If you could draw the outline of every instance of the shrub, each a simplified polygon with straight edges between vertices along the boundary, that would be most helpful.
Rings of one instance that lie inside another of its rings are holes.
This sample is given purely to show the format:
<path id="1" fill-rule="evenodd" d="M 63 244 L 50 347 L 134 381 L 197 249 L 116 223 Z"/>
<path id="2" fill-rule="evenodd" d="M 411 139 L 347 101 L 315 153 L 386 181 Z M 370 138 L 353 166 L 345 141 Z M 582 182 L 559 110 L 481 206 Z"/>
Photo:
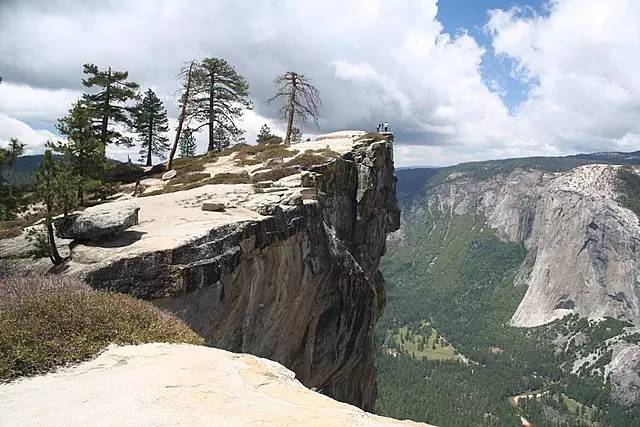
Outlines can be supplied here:
<path id="1" fill-rule="evenodd" d="M 371 143 L 383 141 L 386 141 L 387 139 L 385 136 L 377 132 L 369 132 L 361 136 L 356 139 L 356 142 L 362 142 L 366 141 Z"/>
<path id="2" fill-rule="evenodd" d="M 276 158 L 280 158 L 293 157 L 300 152 L 297 150 L 292 150 L 285 148 L 281 146 L 267 146 L 267 148 L 259 152 L 252 158 L 240 158 L 236 163 L 241 166 L 248 165 L 253 165 L 257 164 L 262 163 L 270 159 Z"/>
<path id="3" fill-rule="evenodd" d="M 309 150 L 308 150 L 303 153 L 290 160 L 285 164 L 288 166 L 299 166 L 303 168 L 307 168 L 328 162 L 331 159 L 321 155 L 315 154 Z"/>
<path id="4" fill-rule="evenodd" d="M 33 276 L 0 279 L 0 382 L 23 376 L 45 372 L 61 366 L 91 358 L 111 344 L 123 345 L 156 342 L 203 344 L 203 340 L 180 320 L 146 302 L 138 300 L 130 296 L 93 290 L 82 281 L 68 276 Z"/>
<path id="5" fill-rule="evenodd" d="M 246 171 L 241 173 L 221 173 L 217 174 L 213 177 L 206 181 L 205 180 L 205 184 L 247 184 L 252 183 L 248 173 Z"/>

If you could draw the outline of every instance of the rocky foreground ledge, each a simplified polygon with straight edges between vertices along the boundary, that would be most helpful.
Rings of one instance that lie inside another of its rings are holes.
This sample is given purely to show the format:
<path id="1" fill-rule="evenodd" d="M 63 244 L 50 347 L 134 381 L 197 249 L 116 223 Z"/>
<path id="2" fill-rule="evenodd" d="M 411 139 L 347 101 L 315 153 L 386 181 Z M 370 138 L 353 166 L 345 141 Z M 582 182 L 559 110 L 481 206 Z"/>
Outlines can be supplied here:
<path id="1" fill-rule="evenodd" d="M 396 200 L 392 143 L 380 135 L 353 130 L 324 135 L 312 140 L 266 152 L 246 149 L 186 160 L 173 179 L 164 182 L 159 176 L 143 180 L 134 191 L 133 186 L 117 200 L 84 210 L 82 217 L 112 218 L 108 212 L 137 211 L 137 223 L 113 238 L 96 241 L 63 241 L 62 255 L 70 254 L 70 260 L 55 273 L 78 275 L 95 288 L 131 294 L 168 310 L 187 322 L 211 346 L 239 353 L 248 353 L 273 360 L 291 369 L 302 383 L 336 399 L 372 411 L 376 397 L 374 325 L 385 303 L 384 281 L 378 269 L 388 233 L 399 228 L 399 211 Z M 51 268 L 47 260 L 30 260 L 24 236 L 0 241 L 0 270 L 18 273 Z"/>
<path id="2" fill-rule="evenodd" d="M 236 354 L 217 349 L 190 345 L 148 344 L 139 346 L 112 347 L 95 359 L 55 373 L 0 385 L 0 425 L 61 425 L 124 426 L 143 425 L 164 426 L 187 425 L 244 426 L 385 426 L 398 425 L 411 426 L 426 425 L 376 416 L 349 405 L 341 403 L 306 388 L 295 379 L 294 373 L 275 362 L 244 354 Z"/>

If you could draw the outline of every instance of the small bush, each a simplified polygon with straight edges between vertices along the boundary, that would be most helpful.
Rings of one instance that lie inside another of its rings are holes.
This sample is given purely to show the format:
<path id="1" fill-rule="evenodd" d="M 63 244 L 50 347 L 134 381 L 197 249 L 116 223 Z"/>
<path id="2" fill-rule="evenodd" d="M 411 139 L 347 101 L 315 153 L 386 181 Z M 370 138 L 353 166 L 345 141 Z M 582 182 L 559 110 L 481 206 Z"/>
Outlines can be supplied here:
<path id="1" fill-rule="evenodd" d="M 135 299 L 127 295 L 97 291 L 93 290 L 80 280 L 67 276 L 28 276 L 0 279 L 0 381 L 10 380 L 21 376 L 38 374 L 58 367 L 88 359 L 98 354 L 112 343 L 121 345 L 160 342 L 203 344 L 203 340 L 180 320 L 146 302 Z"/>
<path id="2" fill-rule="evenodd" d="M 281 146 L 268 146 L 269 148 L 259 152 L 252 158 L 243 158 L 237 161 L 236 163 L 241 166 L 248 165 L 253 165 L 266 162 L 267 160 L 275 158 L 280 158 L 293 157 L 300 152 L 297 150 L 292 150 L 285 148 Z"/>
<path id="3" fill-rule="evenodd" d="M 251 179 L 253 183 L 270 180 L 275 182 L 276 181 L 286 177 L 301 172 L 297 167 L 287 167 L 285 168 L 273 169 L 269 169 L 262 171 L 257 171 L 252 175 Z"/>
<path id="4" fill-rule="evenodd" d="M 185 184 L 189 184 L 194 183 L 205 180 L 211 177 L 211 174 L 202 172 L 195 172 L 197 173 L 180 174 L 178 175 L 167 183 L 167 186 L 184 186 Z"/>
<path id="5" fill-rule="evenodd" d="M 369 132 L 361 136 L 356 139 L 356 142 L 365 141 L 372 143 L 376 142 L 385 141 L 388 139 L 383 135 L 379 133 L 375 132 Z"/>
<path id="6" fill-rule="evenodd" d="M 290 160 L 285 164 L 288 166 L 298 166 L 303 168 L 303 169 L 328 162 L 331 159 L 322 155 L 315 154 L 309 150 L 308 150 L 303 153 Z"/>
<path id="7" fill-rule="evenodd" d="M 252 182 L 247 172 L 243 172 L 241 173 L 221 173 L 217 174 L 205 182 L 205 184 L 248 184 Z"/>

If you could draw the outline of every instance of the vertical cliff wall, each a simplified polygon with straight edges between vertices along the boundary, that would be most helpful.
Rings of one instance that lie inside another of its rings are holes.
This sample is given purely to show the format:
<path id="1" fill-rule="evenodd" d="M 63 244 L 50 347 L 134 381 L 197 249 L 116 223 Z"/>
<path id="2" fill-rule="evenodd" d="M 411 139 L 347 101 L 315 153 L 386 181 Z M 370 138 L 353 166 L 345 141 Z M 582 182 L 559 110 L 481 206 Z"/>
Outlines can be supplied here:
<path id="1" fill-rule="evenodd" d="M 593 318 L 613 317 L 628 320 L 636 324 L 640 321 L 640 226 L 636 215 L 618 204 L 616 190 L 616 165 L 586 165 L 560 173 L 551 173 L 533 169 L 518 169 L 483 180 L 464 175 L 452 175 L 442 184 L 432 189 L 427 203 L 429 208 L 464 215 L 483 214 L 488 224 L 507 240 L 524 242 L 529 252 L 516 284 L 527 285 L 528 291 L 510 322 L 515 326 L 528 327 L 545 324 L 572 312 Z"/>
<path id="2" fill-rule="evenodd" d="M 261 214 L 241 212 L 234 218 L 176 246 L 160 250 L 128 251 L 108 260 L 81 265 L 80 261 L 95 257 L 95 249 L 75 248 L 75 261 L 70 270 L 83 275 L 94 287 L 126 292 L 150 300 L 182 317 L 213 346 L 236 352 L 249 353 L 276 361 L 291 369 L 302 383 L 339 400 L 372 410 L 376 396 L 373 327 L 385 303 L 384 282 L 378 269 L 387 234 L 399 228 L 399 211 L 396 200 L 392 143 L 353 140 L 339 158 L 311 167 L 307 172 L 285 179 L 306 200 L 295 203 L 284 202 L 285 196 L 252 195 L 243 203 Z M 159 228 L 141 220 L 140 233 Z M 193 227 L 206 227 L 206 223 L 194 222 Z M 170 226 L 188 228 L 189 223 Z M 139 211 L 144 218 L 146 207 Z"/>

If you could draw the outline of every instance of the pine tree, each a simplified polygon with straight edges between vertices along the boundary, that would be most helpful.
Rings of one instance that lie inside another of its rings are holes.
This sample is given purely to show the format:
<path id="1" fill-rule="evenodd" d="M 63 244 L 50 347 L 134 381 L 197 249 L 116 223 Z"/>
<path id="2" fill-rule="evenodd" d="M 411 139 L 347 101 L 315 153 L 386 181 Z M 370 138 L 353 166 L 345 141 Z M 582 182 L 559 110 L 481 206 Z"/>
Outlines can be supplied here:
<path id="1" fill-rule="evenodd" d="M 1 173 L 3 168 L 12 165 L 18 157 L 24 154 L 25 144 L 21 143 L 17 138 L 10 138 L 9 144 L 7 148 L 0 148 L 0 221 L 4 221 L 14 219 L 16 212 L 22 204 L 22 193 L 18 189 L 6 182 Z"/>
<path id="2" fill-rule="evenodd" d="M 87 77 L 82 80 L 83 85 L 88 88 L 98 88 L 98 92 L 91 94 L 84 94 L 83 99 L 91 111 L 94 117 L 94 126 L 104 149 L 109 143 L 122 144 L 129 146 L 133 145 L 131 139 L 122 135 L 121 133 L 114 129 L 114 125 L 130 125 L 130 108 L 126 103 L 137 98 L 138 84 L 128 81 L 128 71 L 113 71 L 110 66 L 107 70 L 99 70 L 95 64 L 85 64 L 83 72 Z"/>
<path id="3" fill-rule="evenodd" d="M 108 168 L 108 164 L 104 156 L 103 146 L 96 131 L 92 125 L 92 113 L 85 100 L 80 100 L 74 103 L 69 111 L 68 115 L 58 120 L 56 127 L 62 136 L 66 136 L 66 141 L 48 143 L 48 147 L 54 151 L 63 155 L 64 163 L 73 174 L 82 178 L 76 181 L 76 193 L 82 205 L 85 191 L 98 188 L 103 180 Z"/>
<path id="4" fill-rule="evenodd" d="M 270 139 L 273 135 L 272 136 L 271 130 L 267 124 L 263 124 L 257 136 L 256 140 L 258 144 L 263 143 Z"/>
<path id="5" fill-rule="evenodd" d="M 295 72 L 287 72 L 273 80 L 276 87 L 276 94 L 266 102 L 270 103 L 276 101 L 282 103 L 279 113 L 282 120 L 287 121 L 287 126 L 284 143 L 286 145 L 290 144 L 293 130 L 295 122 L 301 125 L 305 125 L 310 118 L 318 125 L 319 109 L 321 102 L 318 90 L 312 84 L 310 80 L 303 75 Z"/>
<path id="6" fill-rule="evenodd" d="M 208 151 L 216 150 L 220 151 L 223 147 L 216 145 L 215 131 L 219 128 L 218 132 L 224 132 L 229 140 L 239 141 L 244 133 L 237 125 L 237 121 L 242 115 L 244 110 L 252 108 L 248 96 L 248 85 L 244 77 L 238 73 L 236 69 L 225 60 L 220 58 L 206 58 L 196 65 L 193 72 L 193 94 L 189 101 L 189 121 L 194 120 L 200 124 L 192 130 L 196 131 L 205 126 L 208 128 Z"/>
<path id="7" fill-rule="evenodd" d="M 217 151 L 219 151 L 229 146 L 230 142 L 229 136 L 222 126 L 216 126 L 213 137 L 214 145 Z"/>
<path id="8" fill-rule="evenodd" d="M 301 129 L 297 127 L 293 127 L 291 134 L 291 141 L 294 142 L 301 142 L 302 140 L 302 133 Z"/>
<path id="9" fill-rule="evenodd" d="M 66 216 L 76 205 L 76 190 L 75 192 L 77 178 L 70 169 L 60 164 L 54 160 L 51 150 L 46 150 L 41 163 L 36 174 L 37 183 L 35 189 L 37 194 L 44 205 L 46 210 L 45 222 L 47 235 L 49 257 L 54 265 L 61 264 L 64 260 L 59 254 L 56 244 L 53 228 L 52 217 L 56 212 L 61 211 Z"/>
<path id="10" fill-rule="evenodd" d="M 148 89 L 143 98 L 136 106 L 132 113 L 132 122 L 133 128 L 138 134 L 138 138 L 141 143 L 140 156 L 140 161 L 146 160 L 146 166 L 152 166 L 152 156 L 156 156 L 164 160 L 166 156 L 165 154 L 169 149 L 168 139 L 165 134 L 169 131 L 166 111 L 161 101 L 151 89 Z"/>
<path id="11" fill-rule="evenodd" d="M 196 155 L 196 151 L 197 147 L 195 136 L 190 132 L 186 131 L 180 136 L 179 147 L 180 157 L 192 157 Z"/>

